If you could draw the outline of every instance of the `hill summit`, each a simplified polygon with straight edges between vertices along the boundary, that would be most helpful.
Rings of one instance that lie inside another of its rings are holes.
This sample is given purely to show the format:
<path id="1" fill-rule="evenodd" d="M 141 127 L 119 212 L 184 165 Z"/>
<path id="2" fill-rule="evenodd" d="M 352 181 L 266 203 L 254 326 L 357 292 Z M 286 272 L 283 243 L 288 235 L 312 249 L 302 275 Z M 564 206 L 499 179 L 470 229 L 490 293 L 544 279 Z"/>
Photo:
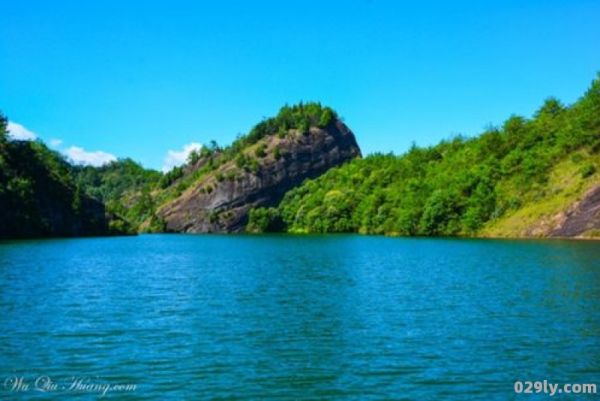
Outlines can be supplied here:
<path id="1" fill-rule="evenodd" d="M 182 177 L 169 184 L 170 188 L 176 188 L 189 176 L 196 176 L 193 183 L 159 208 L 157 215 L 164 221 L 167 232 L 242 232 L 248 221 L 248 213 L 252 208 L 277 206 L 288 190 L 301 184 L 305 179 L 317 177 L 331 168 L 340 165 L 362 155 L 353 133 L 338 117 L 334 111 L 317 103 L 309 103 L 282 108 L 277 115 L 256 125 L 247 136 L 239 138 L 227 150 L 214 146 L 200 153 L 185 170 Z"/>

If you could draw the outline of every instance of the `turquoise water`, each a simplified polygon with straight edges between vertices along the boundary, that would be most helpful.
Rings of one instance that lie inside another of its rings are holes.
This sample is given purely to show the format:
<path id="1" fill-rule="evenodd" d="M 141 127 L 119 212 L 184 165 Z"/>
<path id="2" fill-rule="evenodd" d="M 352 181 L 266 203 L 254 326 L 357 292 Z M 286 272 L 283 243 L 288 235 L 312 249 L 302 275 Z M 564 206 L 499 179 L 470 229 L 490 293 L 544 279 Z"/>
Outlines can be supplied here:
<path id="1" fill-rule="evenodd" d="M 99 399 L 97 389 L 80 389 L 75 398 L 68 387 L 73 377 L 96 384 L 136 384 L 134 391 L 111 390 L 104 399 L 175 400 L 224 399 L 239 400 L 311 400 L 548 399 L 548 395 L 514 395 L 514 380 L 547 380 L 557 383 L 600 383 L 600 244 L 596 242 L 412 239 L 354 236 L 215 236 L 153 235 L 136 237 L 4 242 L 0 246 L 0 399 Z M 10 387 L 18 376 L 31 385 L 42 375 L 59 384 L 42 395 L 33 388 L 18 392 Z M 587 399 L 573 396 L 564 399 Z"/>

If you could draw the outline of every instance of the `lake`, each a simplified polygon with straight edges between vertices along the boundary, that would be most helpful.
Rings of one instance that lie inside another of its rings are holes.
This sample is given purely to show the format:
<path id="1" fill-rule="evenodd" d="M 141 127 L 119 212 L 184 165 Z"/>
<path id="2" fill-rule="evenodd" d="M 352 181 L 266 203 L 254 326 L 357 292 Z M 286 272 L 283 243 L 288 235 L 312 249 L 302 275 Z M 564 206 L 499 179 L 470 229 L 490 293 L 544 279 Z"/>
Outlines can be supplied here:
<path id="1" fill-rule="evenodd" d="M 409 239 L 348 235 L 306 236 L 145 235 L 133 237 L 0 242 L 0 399 L 98 399 L 108 384 L 105 399 L 167 400 L 202 399 L 254 400 L 470 400 L 548 399 L 548 395 L 514 394 L 514 381 L 521 380 L 600 384 L 600 243 L 589 241 L 535 241 L 444 239 Z M 564 399 L 587 399 L 573 396 Z"/>

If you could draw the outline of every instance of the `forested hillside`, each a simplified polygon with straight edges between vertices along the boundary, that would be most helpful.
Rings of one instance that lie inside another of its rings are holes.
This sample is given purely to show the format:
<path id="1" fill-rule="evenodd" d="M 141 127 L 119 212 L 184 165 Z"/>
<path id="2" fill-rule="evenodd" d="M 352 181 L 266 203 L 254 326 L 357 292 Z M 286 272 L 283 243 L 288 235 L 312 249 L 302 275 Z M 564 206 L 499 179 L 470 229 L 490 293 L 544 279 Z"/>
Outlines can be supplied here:
<path id="1" fill-rule="evenodd" d="M 155 216 L 156 206 L 151 193 L 158 185 L 159 181 L 163 178 L 163 174 L 155 170 L 147 169 L 130 159 L 120 159 L 100 167 L 84 166 L 73 166 L 72 169 L 76 184 L 90 196 L 103 202 L 109 212 L 122 217 L 135 231 L 139 231 L 140 224 L 145 221 L 152 222 L 151 226 L 146 227 L 146 231 L 160 231 L 164 229 L 163 224 Z"/>
<path id="2" fill-rule="evenodd" d="M 428 147 L 414 146 L 403 155 L 376 154 L 361 158 L 354 136 L 332 109 L 313 102 L 283 107 L 278 114 L 257 124 L 249 133 L 223 148 L 214 142 L 189 156 L 187 163 L 164 174 L 144 168 L 130 159 L 119 160 L 98 168 L 71 165 L 58 153 L 51 150 L 40 141 L 18 141 L 7 138 L 5 117 L 0 118 L 0 237 L 92 235 L 138 231 L 183 231 L 187 232 L 240 231 L 249 218 L 246 230 L 252 232 L 279 231 L 298 233 L 323 233 L 354 232 L 370 234 L 439 236 L 444 235 L 513 237 L 558 236 L 598 237 L 600 233 L 600 77 L 579 100 L 570 106 L 550 97 L 531 118 L 512 116 L 499 127 L 490 128 L 476 137 L 456 137 Z"/>
<path id="3" fill-rule="evenodd" d="M 300 145 L 318 144 L 318 132 L 336 130 L 337 116 L 333 110 L 318 103 L 300 103 L 293 106 L 283 106 L 277 115 L 259 122 L 245 135 L 240 135 L 228 146 L 222 147 L 213 141 L 190 154 L 186 163 L 164 174 L 147 169 L 128 159 L 116 161 L 102 167 L 73 167 L 76 180 L 86 193 L 105 202 L 108 210 L 123 217 L 141 232 L 161 232 L 167 230 L 166 210 L 183 196 L 196 204 L 201 198 L 214 197 L 223 199 L 225 207 L 212 203 L 195 212 L 185 211 L 177 218 L 180 225 L 188 227 L 203 214 L 215 231 L 233 224 L 229 220 L 238 213 L 245 225 L 246 211 L 251 203 L 273 198 L 279 201 L 285 189 L 298 184 L 307 176 L 313 177 L 325 171 L 335 159 L 344 155 L 343 148 L 338 148 L 330 162 L 321 162 L 319 167 L 306 171 L 308 175 L 288 176 L 282 175 L 286 170 L 284 166 L 288 160 L 292 162 Z M 259 199 L 250 199 L 251 192 L 268 184 L 269 179 L 282 181 L 278 187 L 269 188 Z M 300 172 L 307 160 L 293 167 Z M 271 164 L 274 171 L 269 172 L 264 169 Z M 335 140 L 326 146 L 337 146 Z M 231 203 L 233 197 L 240 197 L 238 201 Z M 357 146 L 353 139 L 350 145 Z M 228 209 L 236 207 L 236 212 Z"/>
<path id="4" fill-rule="evenodd" d="M 42 237 L 49 236 L 71 236 L 121 234 L 130 230 L 125 221 L 106 213 L 104 205 L 99 201 L 86 195 L 73 178 L 71 165 L 59 154 L 47 148 L 43 143 L 36 141 L 24 141 L 10 140 L 7 131 L 7 119 L 0 113 L 0 238 Z"/>
<path id="5" fill-rule="evenodd" d="M 229 146 L 221 147 L 214 140 L 197 152 L 192 152 L 184 166 L 177 167 L 165 174 L 145 168 L 130 159 L 121 159 L 99 167 L 72 165 L 61 154 L 50 149 L 40 141 L 19 141 L 9 139 L 6 130 L 6 119 L 2 117 L 0 130 L 0 197 L 2 237 L 18 237 L 92 235 L 109 233 L 162 232 L 167 230 L 167 221 L 158 212 L 179 198 L 187 191 L 194 190 L 193 204 L 201 197 L 239 198 L 236 204 L 225 208 L 208 206 L 202 212 L 211 225 L 219 221 L 218 216 L 230 218 L 234 211 L 227 209 L 234 206 L 243 224 L 235 226 L 244 228 L 247 210 L 251 204 L 261 204 L 269 199 L 279 201 L 285 190 L 300 183 L 304 178 L 317 176 L 331 166 L 360 154 L 352 135 L 338 120 L 334 111 L 317 103 L 301 103 L 292 107 L 284 106 L 276 116 L 259 122 L 245 135 L 241 135 Z M 200 216 L 185 211 L 180 224 L 186 225 L 188 220 Z M 327 151 L 332 151 L 326 162 L 322 159 Z M 307 157 L 313 151 L 314 167 Z M 292 164 L 290 168 L 284 168 L 287 162 Z M 265 189 L 257 199 L 259 189 Z M 294 160 L 298 154 L 303 160 Z"/>
<path id="6" fill-rule="evenodd" d="M 301 103 L 293 106 L 284 106 L 276 115 L 257 124 L 247 135 L 239 137 L 230 146 L 223 148 L 212 146 L 196 154 L 190 155 L 189 163 L 180 169 L 181 173 L 174 177 L 153 194 L 157 204 L 161 204 L 156 215 L 165 222 L 167 231 L 182 232 L 243 232 L 248 220 L 248 211 L 256 207 L 277 205 L 287 191 L 299 185 L 307 178 L 315 178 L 332 168 L 360 156 L 360 151 L 352 131 L 339 119 L 334 111 L 317 103 Z"/>
<path id="7" fill-rule="evenodd" d="M 257 232 L 281 229 L 291 232 L 353 232 L 398 235 L 449 235 L 544 236 L 551 234 L 553 220 L 564 218 L 565 211 L 600 182 L 598 171 L 600 164 L 600 79 L 596 79 L 586 93 L 574 105 L 566 106 L 553 97 L 547 100 L 531 119 L 513 115 L 501 127 L 491 128 L 474 138 L 457 137 L 430 147 L 412 147 L 404 156 L 378 154 L 359 159 L 337 168 L 288 192 L 277 208 L 251 210 L 248 230 Z M 599 233 L 591 229 L 581 235 L 593 236 Z"/>

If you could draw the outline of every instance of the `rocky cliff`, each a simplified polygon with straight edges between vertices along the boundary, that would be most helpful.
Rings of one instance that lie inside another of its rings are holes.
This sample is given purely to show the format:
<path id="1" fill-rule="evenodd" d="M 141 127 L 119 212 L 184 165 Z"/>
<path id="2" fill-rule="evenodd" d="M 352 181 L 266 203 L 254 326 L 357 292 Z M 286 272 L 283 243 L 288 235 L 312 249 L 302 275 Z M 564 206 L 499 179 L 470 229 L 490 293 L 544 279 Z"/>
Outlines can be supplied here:
<path id="1" fill-rule="evenodd" d="M 277 205 L 288 190 L 300 184 L 307 178 L 313 178 L 332 168 L 361 155 L 360 150 L 353 134 L 347 126 L 337 118 L 333 119 L 322 126 L 313 125 L 305 129 L 290 128 L 283 133 L 267 135 L 241 151 L 235 159 L 225 162 L 209 173 L 201 177 L 196 183 L 185 190 L 180 196 L 161 207 L 157 214 L 165 221 L 167 230 L 173 232 L 205 233 L 210 232 L 239 232 L 243 230 L 248 220 L 248 213 L 251 208 Z M 199 166 L 207 162 L 200 160 Z"/>
<path id="2" fill-rule="evenodd" d="M 553 237 L 600 237 L 600 185 L 597 185 L 585 193 L 582 200 L 574 203 L 564 212 L 557 215 L 556 222 L 556 226 L 550 231 L 549 235 Z"/>

